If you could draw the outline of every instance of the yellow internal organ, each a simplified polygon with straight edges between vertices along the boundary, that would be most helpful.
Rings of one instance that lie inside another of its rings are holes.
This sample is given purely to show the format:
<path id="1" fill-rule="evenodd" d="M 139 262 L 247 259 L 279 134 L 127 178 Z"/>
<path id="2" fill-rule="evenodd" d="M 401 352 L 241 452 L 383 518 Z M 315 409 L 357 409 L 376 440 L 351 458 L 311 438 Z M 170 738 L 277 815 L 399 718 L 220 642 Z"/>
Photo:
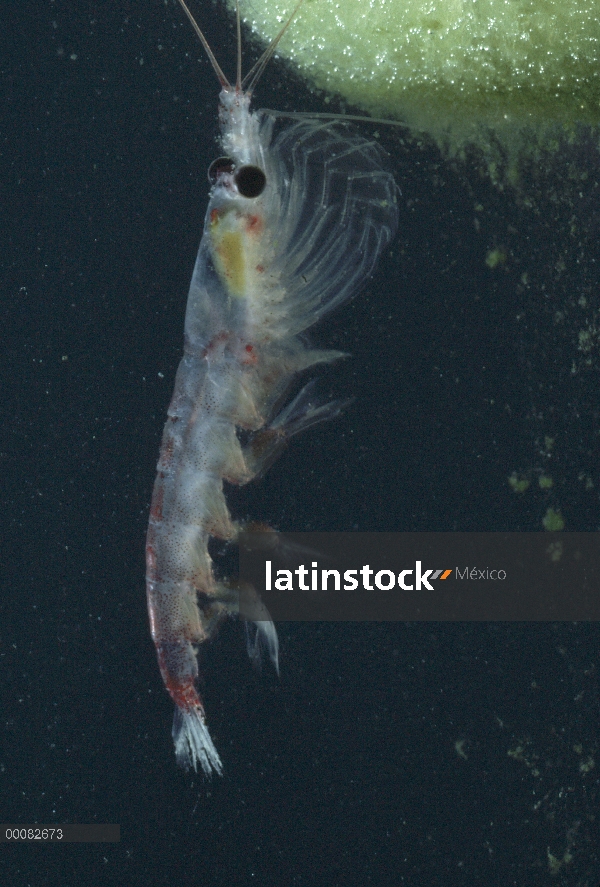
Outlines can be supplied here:
<path id="1" fill-rule="evenodd" d="M 257 248 L 256 237 L 261 227 L 256 216 L 248 216 L 232 210 L 224 213 L 214 213 L 210 225 L 211 251 L 215 267 L 223 284 L 230 295 L 237 298 L 243 298 L 248 294 L 256 262 L 256 254 Z"/>

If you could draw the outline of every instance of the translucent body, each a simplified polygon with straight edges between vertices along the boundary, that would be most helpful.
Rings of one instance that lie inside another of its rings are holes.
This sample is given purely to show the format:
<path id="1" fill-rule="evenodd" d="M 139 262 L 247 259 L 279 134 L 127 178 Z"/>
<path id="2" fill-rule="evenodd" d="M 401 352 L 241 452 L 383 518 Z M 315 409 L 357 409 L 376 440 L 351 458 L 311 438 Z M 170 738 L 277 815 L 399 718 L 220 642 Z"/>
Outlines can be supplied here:
<path id="1" fill-rule="evenodd" d="M 311 350 L 299 334 L 357 291 L 394 233 L 397 220 L 395 181 L 385 167 L 385 155 L 375 143 L 348 134 L 346 127 L 307 120 L 281 128 L 272 116 L 249 111 L 249 95 L 230 87 L 219 96 L 223 151 L 231 161 L 220 164 L 210 198 L 203 235 L 189 291 L 185 325 L 185 344 L 162 441 L 147 539 L 147 593 L 152 633 L 164 682 L 177 707 L 173 730 L 177 759 L 183 766 L 221 772 L 221 762 L 206 727 L 204 709 L 195 687 L 198 671 L 196 652 L 224 616 L 235 611 L 231 592 L 215 575 L 208 549 L 210 536 L 235 541 L 240 527 L 229 514 L 222 483 L 244 484 L 263 471 L 291 435 L 340 411 L 341 403 L 315 405 L 309 385 L 278 414 L 275 410 L 296 374 L 309 366 L 338 359 L 340 352 Z M 238 188 L 239 170 L 257 166 L 266 175 L 266 185 L 257 197 L 244 197 Z M 257 627 L 273 661 L 277 665 L 277 636 L 267 613 Z M 243 446 L 237 431 L 245 431 Z"/>

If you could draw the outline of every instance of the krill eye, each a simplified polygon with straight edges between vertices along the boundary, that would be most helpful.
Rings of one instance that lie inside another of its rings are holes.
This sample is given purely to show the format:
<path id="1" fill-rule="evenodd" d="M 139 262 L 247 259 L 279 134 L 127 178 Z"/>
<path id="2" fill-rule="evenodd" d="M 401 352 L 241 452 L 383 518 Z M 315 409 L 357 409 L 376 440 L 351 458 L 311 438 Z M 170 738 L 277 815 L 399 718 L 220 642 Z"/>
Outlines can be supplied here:
<path id="1" fill-rule="evenodd" d="M 212 162 L 208 170 L 208 178 L 211 185 L 215 185 L 221 175 L 233 173 L 235 167 L 232 159 L 228 157 L 220 157 Z"/>
<path id="2" fill-rule="evenodd" d="M 256 198 L 262 193 L 266 185 L 266 177 L 264 172 L 258 167 L 251 165 L 244 165 L 235 174 L 234 180 L 240 195 L 247 198 Z"/>

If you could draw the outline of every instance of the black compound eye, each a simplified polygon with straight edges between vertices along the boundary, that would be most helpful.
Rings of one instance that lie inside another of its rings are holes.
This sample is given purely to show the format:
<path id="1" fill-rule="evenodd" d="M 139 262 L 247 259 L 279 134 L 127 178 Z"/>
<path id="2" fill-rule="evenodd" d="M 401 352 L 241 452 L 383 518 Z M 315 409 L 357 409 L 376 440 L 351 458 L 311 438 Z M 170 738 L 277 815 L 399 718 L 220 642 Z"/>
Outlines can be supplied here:
<path id="1" fill-rule="evenodd" d="M 256 198 L 262 193 L 266 185 L 266 177 L 264 172 L 258 167 L 251 165 L 244 165 L 235 173 L 234 180 L 238 191 L 241 196 L 248 198 Z"/>
<path id="2" fill-rule="evenodd" d="M 228 157 L 220 157 L 212 162 L 208 170 L 208 178 L 211 185 L 215 185 L 222 174 L 229 174 L 233 173 L 235 166 L 233 160 Z"/>

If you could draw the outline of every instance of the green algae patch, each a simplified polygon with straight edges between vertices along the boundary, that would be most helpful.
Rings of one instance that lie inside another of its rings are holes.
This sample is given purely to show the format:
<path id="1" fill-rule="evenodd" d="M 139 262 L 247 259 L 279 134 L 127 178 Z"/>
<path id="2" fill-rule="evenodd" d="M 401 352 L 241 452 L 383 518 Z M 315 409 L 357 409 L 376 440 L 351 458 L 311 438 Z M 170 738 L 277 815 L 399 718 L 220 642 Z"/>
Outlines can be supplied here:
<path id="1" fill-rule="evenodd" d="M 518 473 L 514 472 L 509 476 L 508 481 L 509 485 L 513 491 L 517 493 L 522 494 L 528 490 L 530 486 L 530 481 L 526 477 L 517 475 Z"/>
<path id="2" fill-rule="evenodd" d="M 551 148 L 549 130 L 562 135 L 574 132 L 578 123 L 595 127 L 600 121 L 600 0 L 373 0 L 305 0 L 277 50 L 317 87 L 335 93 L 374 116 L 384 116 L 405 122 L 411 129 L 427 133 L 454 154 L 470 143 L 486 149 L 488 141 L 497 139 L 506 152 L 522 151 L 528 142 L 542 141 Z M 263 41 L 272 39 L 295 6 L 292 0 L 239 0 L 243 18 Z"/>
<path id="3" fill-rule="evenodd" d="M 565 522 L 559 510 L 555 510 L 552 508 L 548 508 L 542 520 L 542 523 L 545 530 L 549 532 L 555 532 L 564 530 Z"/>

